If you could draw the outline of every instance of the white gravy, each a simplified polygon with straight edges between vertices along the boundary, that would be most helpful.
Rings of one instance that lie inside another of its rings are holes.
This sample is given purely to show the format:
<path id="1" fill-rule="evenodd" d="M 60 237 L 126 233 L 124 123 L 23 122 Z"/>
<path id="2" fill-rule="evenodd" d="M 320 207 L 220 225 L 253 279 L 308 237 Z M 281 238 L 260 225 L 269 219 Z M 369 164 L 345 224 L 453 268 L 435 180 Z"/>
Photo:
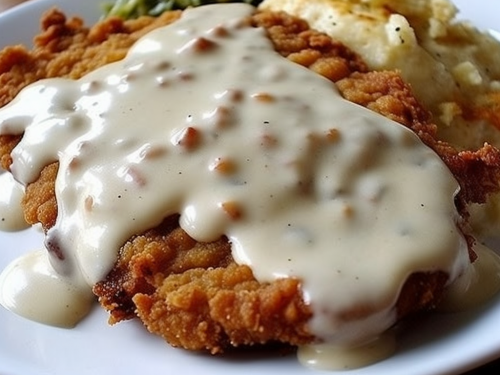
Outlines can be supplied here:
<path id="1" fill-rule="evenodd" d="M 403 282 L 413 272 L 443 270 L 454 280 L 469 266 L 466 244 L 455 222 L 459 218 L 453 201 L 459 186 L 441 159 L 406 128 L 343 99 L 330 81 L 278 55 L 263 30 L 249 26 L 247 19 L 255 9 L 245 4 L 224 4 L 188 9 L 177 23 L 151 32 L 135 44 L 124 60 L 99 69 L 76 81 L 61 79 L 42 80 L 24 89 L 10 104 L 0 110 L 0 133 L 25 134 L 13 153 L 12 174 L 25 186 L 36 179 L 42 167 L 58 159 L 60 167 L 56 182 L 58 217 L 55 226 L 48 231 L 46 241 L 51 267 L 40 253 L 20 260 L 4 273 L 1 286 L 4 306 L 22 315 L 54 324 L 45 305 L 53 300 L 34 300 L 20 296 L 11 278 L 25 278 L 27 296 L 42 288 L 49 296 L 62 288 L 57 282 L 47 282 L 36 270 L 41 263 L 46 272 L 56 274 L 71 291 L 62 294 L 68 305 L 79 306 L 79 291 L 89 291 L 91 286 L 105 277 L 114 264 L 119 249 L 128 238 L 160 223 L 168 214 L 181 213 L 180 226 L 198 241 L 212 241 L 224 234 L 230 239 L 236 262 L 249 265 L 260 282 L 285 277 L 300 278 L 304 297 L 314 313 L 309 325 L 312 333 L 329 344 L 344 347 L 369 343 L 395 323 L 394 305 Z M 369 307 L 366 315 L 354 318 L 350 313 L 360 307 Z M 82 315 L 75 314 L 73 324 Z"/>
<path id="2" fill-rule="evenodd" d="M 333 345 L 328 343 L 312 345 L 306 345 L 299 348 L 297 357 L 302 365 L 319 370 L 347 370 L 366 366 L 384 359 L 392 355 L 396 349 L 396 340 L 395 333 L 389 330 L 361 345 Z"/>
<path id="3" fill-rule="evenodd" d="M 476 243 L 474 247 L 474 251 L 477 255 L 477 260 L 448 288 L 442 302 L 439 304 L 439 310 L 445 312 L 450 312 L 465 311 L 476 307 L 489 300 L 500 291 L 500 256 L 488 247 L 480 243 Z"/>
<path id="4" fill-rule="evenodd" d="M 24 218 L 21 202 L 24 194 L 24 189 L 22 185 L 16 182 L 10 173 L 0 173 L 0 231 L 11 232 L 22 230 L 27 228 L 28 226 Z"/>
<path id="5" fill-rule="evenodd" d="M 9 310 L 16 312 L 28 319 L 50 325 L 66 328 L 72 327 L 89 312 L 94 299 L 91 290 L 87 288 L 81 288 L 72 278 L 56 273 L 49 261 L 46 249 L 33 252 L 30 252 L 10 264 L 0 275 L 0 303 Z"/>

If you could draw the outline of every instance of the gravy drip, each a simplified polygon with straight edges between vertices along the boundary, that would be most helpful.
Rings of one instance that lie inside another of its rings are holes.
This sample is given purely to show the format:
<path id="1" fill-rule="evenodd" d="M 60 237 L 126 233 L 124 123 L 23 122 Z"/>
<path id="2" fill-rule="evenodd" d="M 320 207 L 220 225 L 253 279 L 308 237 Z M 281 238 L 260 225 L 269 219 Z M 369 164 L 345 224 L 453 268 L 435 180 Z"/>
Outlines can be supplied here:
<path id="1" fill-rule="evenodd" d="M 452 284 L 447 289 L 442 301 L 438 307 L 441 312 L 449 312 L 466 311 L 485 303 L 495 296 L 500 290 L 500 256 L 494 251 L 487 246 L 481 243 L 476 243 L 474 248 L 477 258 L 471 266 Z"/>
<path id="2" fill-rule="evenodd" d="M 22 198 L 24 194 L 24 190 L 23 186 L 16 182 L 10 173 L 2 173 L 0 170 L 0 231 L 9 232 L 13 232 L 28 228 L 29 227 L 24 219 L 24 216 L 21 205 Z"/>
<path id="3" fill-rule="evenodd" d="M 343 99 L 332 82 L 278 55 L 263 29 L 251 27 L 248 18 L 255 9 L 245 4 L 207 5 L 187 10 L 177 23 L 151 32 L 136 43 L 123 61 L 108 65 L 76 81 L 61 79 L 42 80 L 23 90 L 14 101 L 0 111 L 0 133 L 25 133 L 21 142 L 13 152 L 12 174 L 25 186 L 36 179 L 42 167 L 58 159 L 60 167 L 56 182 L 58 220 L 45 239 L 53 271 L 86 290 L 106 276 L 116 260 L 117 252 L 128 238 L 160 223 L 168 215 L 181 213 L 180 226 L 198 241 L 212 241 L 224 234 L 229 238 L 236 262 L 249 265 L 259 281 L 270 281 L 287 276 L 301 279 L 304 298 L 314 311 L 310 332 L 329 343 L 344 345 L 369 341 L 395 323 L 394 305 L 402 285 L 411 272 L 445 270 L 453 281 L 469 264 L 465 242 L 455 223 L 458 217 L 453 200 L 459 186 L 441 159 L 409 130 L 396 123 Z M 20 265 L 31 289 L 37 281 L 31 266 Z M 370 306 L 366 314 L 356 314 L 357 308 Z M 17 305 L 12 309 L 22 315 L 25 307 Z"/>

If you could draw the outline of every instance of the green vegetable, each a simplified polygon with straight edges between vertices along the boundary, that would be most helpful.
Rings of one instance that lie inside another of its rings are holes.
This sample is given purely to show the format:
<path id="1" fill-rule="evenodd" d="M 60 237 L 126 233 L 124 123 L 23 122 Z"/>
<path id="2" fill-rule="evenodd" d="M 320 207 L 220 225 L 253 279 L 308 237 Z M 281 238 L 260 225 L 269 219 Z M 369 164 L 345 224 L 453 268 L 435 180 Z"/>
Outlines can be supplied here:
<path id="1" fill-rule="evenodd" d="M 115 2 L 103 4 L 104 16 L 118 16 L 125 19 L 130 19 L 139 17 L 144 15 L 157 16 L 164 12 L 170 10 L 181 9 L 198 6 L 206 4 L 217 3 L 242 2 L 248 3 L 253 5 L 257 5 L 263 0 L 116 0 Z"/>

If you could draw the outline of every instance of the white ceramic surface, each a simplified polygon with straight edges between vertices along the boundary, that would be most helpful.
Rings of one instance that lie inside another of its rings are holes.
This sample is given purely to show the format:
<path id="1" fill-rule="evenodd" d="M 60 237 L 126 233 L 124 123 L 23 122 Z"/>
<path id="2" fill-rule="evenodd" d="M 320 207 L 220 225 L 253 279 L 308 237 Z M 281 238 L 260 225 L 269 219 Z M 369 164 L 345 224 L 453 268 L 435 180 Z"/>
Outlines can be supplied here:
<path id="1" fill-rule="evenodd" d="M 0 307 L 0 375 L 74 375 L 116 373 L 123 374 L 157 374 L 161 373 L 212 374 L 222 375 L 227 374 L 308 374 L 316 372 L 300 366 L 293 354 L 285 356 L 276 353 L 256 352 L 244 354 L 232 354 L 220 357 L 189 353 L 179 349 L 170 348 L 159 339 L 150 335 L 136 322 L 126 322 L 113 327 L 108 326 L 106 314 L 97 308 L 80 324 L 72 330 L 54 328 L 28 321 L 13 314 Z M 401 375 L 457 374 L 500 356 L 500 296 L 486 306 L 467 313 L 443 315 L 435 314 L 417 322 L 401 338 L 398 352 L 389 359 L 365 368 L 334 374 L 365 375 Z M 21 42 L 28 43 L 38 30 L 38 19 L 43 10 L 56 4 L 69 14 L 80 14 L 91 23 L 98 18 L 101 0 L 33 0 L 0 15 L 0 46 Z M 0 270 L 25 251 L 42 247 L 41 234 L 33 230 L 12 234 L 0 233 Z M 481 28 L 500 29 L 497 18 L 500 13 L 500 2 L 492 0 L 455 0 L 462 10 L 461 18 L 468 18 Z"/>

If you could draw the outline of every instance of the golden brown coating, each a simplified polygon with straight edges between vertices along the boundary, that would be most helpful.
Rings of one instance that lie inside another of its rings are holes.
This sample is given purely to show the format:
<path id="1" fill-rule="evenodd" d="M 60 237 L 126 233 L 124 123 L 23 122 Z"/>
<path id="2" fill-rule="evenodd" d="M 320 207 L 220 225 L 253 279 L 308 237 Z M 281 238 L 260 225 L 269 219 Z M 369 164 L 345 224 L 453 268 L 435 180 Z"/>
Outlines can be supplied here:
<path id="1" fill-rule="evenodd" d="M 121 249 L 115 266 L 106 279 L 96 285 L 94 291 L 103 307 L 110 312 L 110 323 L 138 316 L 150 331 L 163 337 L 172 345 L 195 350 L 203 349 L 216 353 L 233 346 L 278 342 L 297 344 L 311 342 L 314 338 L 306 327 L 312 312 L 301 298 L 300 281 L 290 278 L 268 283 L 258 283 L 248 267 L 236 264 L 232 258 L 230 245 L 224 237 L 212 243 L 198 243 L 178 227 L 178 218 L 174 216 L 165 219 L 161 225 L 131 239 Z M 305 22 L 281 13 L 263 13 L 253 15 L 254 25 L 265 27 L 278 52 L 295 62 L 303 65 L 336 82 L 341 93 L 350 100 L 382 114 L 412 129 L 442 156 L 460 182 L 462 190 L 457 200 L 459 208 L 465 216 L 466 203 L 482 201 L 487 194 L 498 189 L 500 157 L 498 150 L 487 146 L 478 151 L 459 152 L 436 139 L 436 130 L 427 111 L 418 104 L 409 88 L 395 72 L 369 72 L 361 59 L 341 44 L 324 35 L 309 29 Z M 77 78 L 101 65 L 120 59 L 137 38 L 151 29 L 174 21 L 180 13 L 168 13 L 158 19 L 146 18 L 126 22 L 111 18 L 87 30 L 77 18 L 68 20 L 56 9 L 43 16 L 43 33 L 35 39 L 35 46 L 32 52 L 22 47 L 9 47 L 0 53 L 0 106 L 10 101 L 22 87 L 41 78 L 57 76 Z M 31 223 L 41 222 L 45 230 L 54 225 L 57 213 L 54 183 L 58 165 L 54 163 L 44 169 L 38 180 L 28 186 L 24 202 L 27 221 Z M 447 275 L 437 272 L 429 274 L 412 274 L 405 285 L 397 304 L 398 315 L 402 317 L 419 310 L 432 307 L 438 299 L 447 280 Z M 11 162 L 9 154 L 21 136 L 0 136 L 0 159 L 4 168 L 8 168 Z M 359 306 L 354 310 L 346 312 L 346 316 L 355 318 L 372 312 L 365 306 Z"/>
<path id="2" fill-rule="evenodd" d="M 59 77 L 78 78 L 103 65 L 123 58 L 131 45 L 139 38 L 152 29 L 171 22 L 179 17 L 179 12 L 166 13 L 160 18 L 145 18 L 133 21 L 123 21 L 117 18 L 112 18 L 100 23 L 89 29 L 84 26 L 82 20 L 78 18 L 68 18 L 55 8 L 42 15 L 42 32 L 34 38 L 34 46 L 32 51 L 21 45 L 9 46 L 0 51 L 0 106 L 6 104 L 18 93 L 20 89 L 28 84 L 44 78 Z"/>
<path id="3" fill-rule="evenodd" d="M 44 230 L 47 230 L 52 227 L 55 223 L 57 215 L 57 204 L 55 194 L 55 182 L 58 170 L 58 163 L 55 162 L 47 166 L 42 170 L 38 180 L 33 183 L 28 185 L 25 190 L 25 195 L 23 201 L 23 205 L 25 220 L 30 224 L 34 224 L 41 223 Z"/>
<path id="4" fill-rule="evenodd" d="M 248 267 L 236 265 L 232 259 L 230 245 L 224 238 L 212 243 L 198 243 L 178 227 L 178 217 L 174 216 L 165 220 L 161 225 L 130 241 L 122 248 L 118 263 L 105 281 L 94 286 L 95 293 L 101 296 L 101 301 L 111 312 L 111 322 L 132 318 L 137 314 L 151 332 L 159 333 L 172 345 L 195 350 L 206 349 L 215 353 L 230 345 L 264 343 L 278 340 L 297 344 L 310 341 L 312 337 L 304 327 L 311 313 L 300 297 L 298 280 L 284 279 L 272 284 L 259 284 Z"/>

